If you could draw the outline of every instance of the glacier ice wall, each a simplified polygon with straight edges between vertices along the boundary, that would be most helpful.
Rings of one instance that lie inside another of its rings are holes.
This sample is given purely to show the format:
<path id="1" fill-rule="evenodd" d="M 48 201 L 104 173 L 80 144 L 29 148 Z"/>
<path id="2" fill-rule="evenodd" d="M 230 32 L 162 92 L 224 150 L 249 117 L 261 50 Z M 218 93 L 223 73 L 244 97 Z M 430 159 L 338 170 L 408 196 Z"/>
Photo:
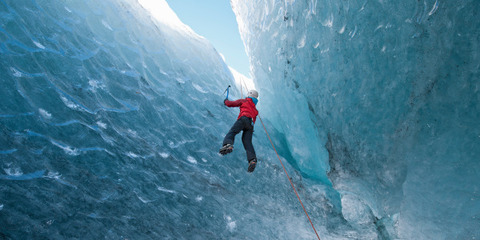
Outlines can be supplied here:
<path id="1" fill-rule="evenodd" d="M 384 238 L 419 239 L 480 239 L 479 223 L 480 219 L 480 134 L 480 21 L 478 17 L 479 1 L 447 1 L 433 0 L 411 1 L 317 1 L 243 1 L 233 0 L 232 4 L 252 67 L 252 73 L 262 94 L 265 113 L 285 138 L 284 151 L 292 153 L 294 165 L 306 175 L 332 184 L 342 197 L 342 214 L 357 230 L 374 223 L 377 228 L 377 236 Z"/>
<path id="2" fill-rule="evenodd" d="M 222 107 L 223 91 L 227 85 L 235 85 L 231 72 L 208 41 L 177 22 L 172 25 L 155 19 L 134 0 L 114 1 L 26 1 L 0 0 L 0 198 L 0 239 L 57 239 L 74 238 L 97 239 L 310 239 L 316 238 L 259 124 L 253 140 L 260 160 L 254 174 L 247 174 L 245 156 L 240 143 L 231 155 L 222 158 L 216 153 L 223 137 L 236 117 L 238 111 Z M 465 239 L 478 238 L 479 200 L 477 183 L 479 179 L 478 74 L 478 3 L 469 0 L 458 4 L 435 1 L 393 3 L 384 1 L 343 2 L 289 1 L 233 2 L 251 61 L 255 82 L 261 95 L 258 107 L 282 157 L 289 162 L 286 166 L 322 239 Z M 241 97 L 241 91 L 233 88 L 232 97 Z"/>
<path id="3" fill-rule="evenodd" d="M 254 174 L 246 174 L 247 162 L 241 144 L 236 144 L 236 151 L 222 158 L 217 152 L 224 135 L 236 119 L 239 110 L 223 107 L 223 92 L 227 85 L 236 85 L 231 72 L 208 41 L 177 21 L 172 23 L 157 20 L 135 0 L 113 1 L 54 1 L 34 0 L 30 1 L 0 0 L 0 130 L 0 239 L 282 239 L 310 239 L 315 236 L 298 203 L 261 127 L 257 125 L 253 140 L 260 161 Z M 344 236 L 347 230 L 353 230 L 341 216 L 339 195 L 332 188 L 306 178 L 287 164 L 288 170 L 320 232 L 332 232 L 330 236 Z M 281 133 L 271 126 L 266 117 L 265 122 L 275 139 L 280 139 Z M 241 97 L 240 89 L 232 89 L 231 98 Z"/>

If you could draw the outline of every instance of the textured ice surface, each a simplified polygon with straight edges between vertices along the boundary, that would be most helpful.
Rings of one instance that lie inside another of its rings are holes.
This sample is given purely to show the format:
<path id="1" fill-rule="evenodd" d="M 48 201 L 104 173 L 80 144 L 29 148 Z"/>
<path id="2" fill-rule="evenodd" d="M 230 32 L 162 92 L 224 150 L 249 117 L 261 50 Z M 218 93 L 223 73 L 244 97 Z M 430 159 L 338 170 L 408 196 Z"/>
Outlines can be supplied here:
<path id="1" fill-rule="evenodd" d="M 253 69 L 253 75 L 262 94 L 263 111 L 285 137 L 285 143 L 295 160 L 296 167 L 306 174 L 321 179 L 329 178 L 342 197 L 342 214 L 364 239 L 375 238 L 369 230 L 373 228 L 377 237 L 409 239 L 480 239 L 480 233 L 480 123 L 480 38 L 479 1 L 441 1 L 437 0 L 405 1 L 244 1 L 234 0 L 232 3 Z"/>
<path id="2" fill-rule="evenodd" d="M 247 174 L 245 154 L 238 139 L 233 153 L 224 157 L 217 154 L 222 138 L 236 118 L 238 110 L 225 108 L 222 103 L 225 86 L 233 85 L 231 99 L 244 94 L 220 56 L 210 44 L 178 21 L 170 22 L 152 16 L 134 0 L 114 1 L 28 1 L 0 0 L 0 208 L 0 239 L 315 239 L 314 234 L 258 122 L 253 142 L 260 160 L 254 174 Z M 233 1 L 252 66 L 256 86 L 260 93 L 259 109 L 291 176 L 322 239 L 479 239 L 479 183 L 479 44 L 478 1 L 447 2 L 439 1 L 330 1 Z"/>
<path id="3" fill-rule="evenodd" d="M 222 94 L 227 86 L 236 84 L 229 69 L 209 42 L 178 23 L 158 21 L 135 1 L 36 1 L 0 0 L 0 130 L 0 239 L 299 239 L 312 239 L 314 235 L 261 128 L 257 124 L 254 142 L 260 161 L 254 174 L 248 174 L 246 156 L 238 139 L 233 153 L 223 158 L 217 153 L 224 136 L 237 117 L 238 110 L 224 107 Z M 333 189 L 303 178 L 288 165 L 289 171 L 315 221 L 330 229 L 349 228 L 334 222 L 342 222 L 339 197 Z M 242 91 L 233 87 L 230 98 L 240 97 Z M 330 216 L 329 222 L 322 220 L 324 216 Z M 275 137 L 275 130 L 268 125 Z"/>

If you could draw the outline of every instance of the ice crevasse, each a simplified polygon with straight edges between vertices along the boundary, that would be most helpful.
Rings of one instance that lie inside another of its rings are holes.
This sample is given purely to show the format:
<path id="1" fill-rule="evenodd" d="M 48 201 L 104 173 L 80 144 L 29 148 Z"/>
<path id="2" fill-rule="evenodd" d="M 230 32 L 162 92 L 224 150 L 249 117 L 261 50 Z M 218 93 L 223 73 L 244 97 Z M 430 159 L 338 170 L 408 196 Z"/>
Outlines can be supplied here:
<path id="1" fill-rule="evenodd" d="M 296 198 L 260 123 L 256 123 L 253 141 L 260 161 L 253 175 L 246 172 L 247 162 L 239 138 L 232 154 L 222 157 L 216 154 L 224 136 L 239 113 L 223 106 L 224 89 L 232 84 L 231 98 L 240 98 L 245 92 L 213 46 L 178 19 L 165 1 L 156 1 L 157 13 L 148 11 L 145 1 L 64 1 L 60 2 L 4 0 L 0 4 L 0 169 L 0 239 L 69 239 L 312 239 L 316 237 Z M 258 107 L 262 118 L 321 239 L 478 239 L 480 211 L 478 183 L 480 179 L 479 38 L 478 2 L 410 1 L 243 1 L 231 0 L 249 57 L 253 79 L 260 94 Z"/>

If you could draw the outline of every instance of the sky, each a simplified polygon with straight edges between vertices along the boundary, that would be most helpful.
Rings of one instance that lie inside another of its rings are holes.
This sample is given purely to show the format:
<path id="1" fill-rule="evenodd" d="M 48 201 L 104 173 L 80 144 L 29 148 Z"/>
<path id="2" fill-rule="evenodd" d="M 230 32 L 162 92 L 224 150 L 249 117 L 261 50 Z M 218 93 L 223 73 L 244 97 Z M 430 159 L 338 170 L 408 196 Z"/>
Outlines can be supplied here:
<path id="1" fill-rule="evenodd" d="M 208 39 L 219 53 L 223 55 L 227 64 L 234 69 L 245 76 L 250 77 L 250 71 L 248 58 L 246 54 L 244 46 L 239 33 L 235 15 L 228 0 L 167 0 L 168 5 L 177 15 L 180 20 L 198 34 Z"/>

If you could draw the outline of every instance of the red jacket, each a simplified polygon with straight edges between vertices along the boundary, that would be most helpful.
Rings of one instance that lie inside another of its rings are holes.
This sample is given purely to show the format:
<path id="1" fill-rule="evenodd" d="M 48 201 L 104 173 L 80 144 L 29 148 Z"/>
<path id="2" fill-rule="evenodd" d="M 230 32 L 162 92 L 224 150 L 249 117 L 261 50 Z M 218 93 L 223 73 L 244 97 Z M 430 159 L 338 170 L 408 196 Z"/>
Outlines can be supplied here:
<path id="1" fill-rule="evenodd" d="M 224 104 L 229 107 L 240 107 L 240 112 L 238 117 L 237 120 L 244 116 L 251 118 L 252 118 L 253 122 L 254 123 L 255 123 L 258 112 L 254 103 L 252 99 L 247 97 L 248 98 L 243 99 L 239 99 L 235 101 L 231 101 L 227 100 L 224 101 Z"/>

